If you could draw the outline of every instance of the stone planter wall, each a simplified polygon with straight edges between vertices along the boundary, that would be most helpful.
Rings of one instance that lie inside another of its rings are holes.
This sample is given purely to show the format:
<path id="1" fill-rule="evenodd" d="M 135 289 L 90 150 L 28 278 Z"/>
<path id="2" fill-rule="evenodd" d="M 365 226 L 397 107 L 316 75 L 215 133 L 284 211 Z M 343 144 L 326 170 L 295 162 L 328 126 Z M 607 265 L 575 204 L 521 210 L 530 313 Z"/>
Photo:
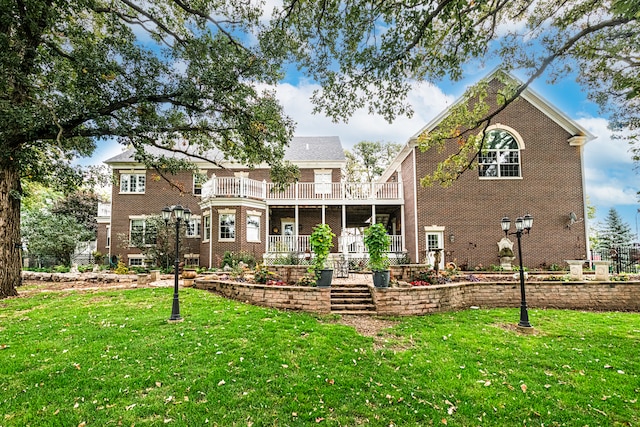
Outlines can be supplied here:
<path id="1" fill-rule="evenodd" d="M 310 266 L 304 265 L 296 266 L 298 265 L 277 265 L 273 266 L 268 266 L 269 271 L 273 272 L 278 275 L 281 279 L 287 283 L 297 283 L 302 277 L 306 275 L 308 270 Z"/>
<path id="2" fill-rule="evenodd" d="M 484 308 L 503 307 L 520 307 L 520 286 L 518 282 L 500 283 L 488 283 L 467 283 L 408 288 L 371 289 L 378 315 L 418 315 L 463 309 L 473 306 Z M 640 282 L 535 282 L 526 284 L 527 305 L 532 308 L 547 308 L 607 310 L 640 311 Z"/>
<path id="3" fill-rule="evenodd" d="M 428 265 L 424 264 L 408 264 L 406 265 L 394 265 L 390 266 L 391 276 L 394 279 L 402 281 L 409 281 L 413 280 L 420 271 L 425 271 L 429 269 Z"/>
<path id="4" fill-rule="evenodd" d="M 224 297 L 256 305 L 271 307 L 280 309 L 295 310 L 324 314 L 330 313 L 331 305 L 330 288 L 287 286 L 272 286 L 200 279 L 197 278 L 195 288 L 213 291 Z"/>

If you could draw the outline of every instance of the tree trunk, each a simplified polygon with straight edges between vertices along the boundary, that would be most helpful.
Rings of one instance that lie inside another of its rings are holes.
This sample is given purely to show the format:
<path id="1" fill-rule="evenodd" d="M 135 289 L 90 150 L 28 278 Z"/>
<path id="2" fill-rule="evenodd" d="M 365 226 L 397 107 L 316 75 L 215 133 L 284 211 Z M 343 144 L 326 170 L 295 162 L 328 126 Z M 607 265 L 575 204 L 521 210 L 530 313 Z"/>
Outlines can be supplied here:
<path id="1" fill-rule="evenodd" d="M 9 161 L 0 163 L 0 299 L 17 295 L 16 288 L 22 284 L 21 271 L 21 262 L 20 213 L 20 200 L 21 188 L 19 172 L 14 162 Z"/>

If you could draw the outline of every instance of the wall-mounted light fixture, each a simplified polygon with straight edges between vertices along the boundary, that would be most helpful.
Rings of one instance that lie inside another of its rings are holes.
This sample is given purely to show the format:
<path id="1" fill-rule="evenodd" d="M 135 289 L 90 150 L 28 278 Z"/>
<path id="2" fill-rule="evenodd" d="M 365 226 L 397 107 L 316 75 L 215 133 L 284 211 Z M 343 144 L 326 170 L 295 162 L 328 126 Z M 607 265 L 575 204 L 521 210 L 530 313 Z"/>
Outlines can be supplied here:
<path id="1" fill-rule="evenodd" d="M 450 243 L 454 243 L 455 241 L 455 236 L 452 232 L 449 236 L 449 241 Z"/>

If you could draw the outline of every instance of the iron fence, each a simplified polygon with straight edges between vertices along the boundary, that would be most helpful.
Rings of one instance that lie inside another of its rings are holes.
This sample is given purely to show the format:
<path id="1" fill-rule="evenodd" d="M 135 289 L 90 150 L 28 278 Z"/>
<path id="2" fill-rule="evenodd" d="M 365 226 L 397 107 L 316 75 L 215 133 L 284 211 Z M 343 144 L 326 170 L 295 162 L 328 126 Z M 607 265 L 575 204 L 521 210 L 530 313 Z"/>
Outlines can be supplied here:
<path id="1" fill-rule="evenodd" d="M 611 261 L 610 272 L 619 274 L 620 273 L 638 273 L 640 270 L 640 248 L 636 247 L 620 247 L 616 248 L 599 250 L 591 250 L 591 259 L 594 261 Z"/>

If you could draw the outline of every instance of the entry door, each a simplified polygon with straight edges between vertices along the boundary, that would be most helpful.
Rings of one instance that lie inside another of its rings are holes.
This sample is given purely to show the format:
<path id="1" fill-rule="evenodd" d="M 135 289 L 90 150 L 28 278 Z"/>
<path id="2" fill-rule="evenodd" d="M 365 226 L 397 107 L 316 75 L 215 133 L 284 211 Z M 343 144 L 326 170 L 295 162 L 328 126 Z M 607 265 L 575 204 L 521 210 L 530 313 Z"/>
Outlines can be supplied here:
<path id="1" fill-rule="evenodd" d="M 427 251 L 427 258 L 426 262 L 434 267 L 435 263 L 435 256 L 436 254 L 435 249 L 441 249 L 440 256 L 439 269 L 444 269 L 444 255 L 443 251 L 444 233 L 443 231 L 430 231 L 426 233 Z"/>
<path id="2" fill-rule="evenodd" d="M 295 246 L 296 237 L 294 232 L 295 222 L 285 221 L 283 220 L 281 224 L 282 228 L 282 236 L 284 244 L 288 251 L 291 252 L 298 249 Z"/>

